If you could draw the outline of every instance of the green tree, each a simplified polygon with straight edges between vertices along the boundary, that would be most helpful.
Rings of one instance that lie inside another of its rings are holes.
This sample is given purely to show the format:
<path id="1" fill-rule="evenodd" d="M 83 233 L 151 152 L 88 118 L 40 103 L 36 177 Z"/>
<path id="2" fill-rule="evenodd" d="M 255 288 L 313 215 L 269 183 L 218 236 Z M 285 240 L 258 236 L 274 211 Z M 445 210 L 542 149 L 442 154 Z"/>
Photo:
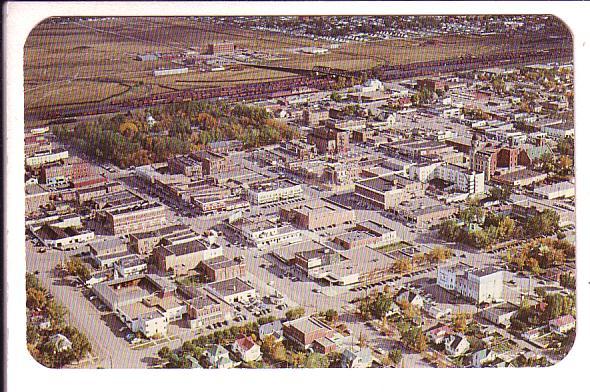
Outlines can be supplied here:
<path id="1" fill-rule="evenodd" d="M 337 311 L 333 309 L 330 309 L 325 312 L 325 314 L 326 320 L 331 323 L 333 323 L 337 321 L 338 319 L 338 313 Z"/>
<path id="2" fill-rule="evenodd" d="M 384 317 L 390 310 L 393 303 L 393 298 L 390 296 L 383 293 L 379 293 L 371 303 L 371 312 L 374 318 L 380 319 Z"/>
<path id="3" fill-rule="evenodd" d="M 399 366 L 400 362 L 401 364 L 402 357 L 402 353 L 400 349 L 392 349 L 388 354 L 389 359 L 390 359 L 395 366 Z"/>
<path id="4" fill-rule="evenodd" d="M 26 306 L 33 309 L 37 308 L 44 309 L 47 303 L 47 298 L 46 294 L 43 290 L 36 288 L 29 288 L 26 292 Z"/>
<path id="5" fill-rule="evenodd" d="M 576 278 L 574 274 L 572 273 L 564 273 L 560 275 L 560 285 L 565 288 L 569 288 L 570 289 L 575 290 L 576 286 Z"/>
<path id="6" fill-rule="evenodd" d="M 298 308 L 290 309 L 285 314 L 288 320 L 293 320 L 304 316 L 305 314 L 305 309 L 301 307 Z"/>
<path id="7" fill-rule="evenodd" d="M 328 358 L 324 355 L 317 353 L 313 352 L 308 355 L 303 364 L 304 368 L 328 368 L 329 366 L 329 362 Z"/>

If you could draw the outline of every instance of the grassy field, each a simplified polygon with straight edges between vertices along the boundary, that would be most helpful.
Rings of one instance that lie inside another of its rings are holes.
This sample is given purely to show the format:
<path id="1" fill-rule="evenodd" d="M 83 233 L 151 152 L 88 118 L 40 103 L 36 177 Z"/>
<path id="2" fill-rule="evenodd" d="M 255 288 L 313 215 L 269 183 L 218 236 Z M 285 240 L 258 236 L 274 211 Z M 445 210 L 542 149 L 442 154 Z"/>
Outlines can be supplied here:
<path id="1" fill-rule="evenodd" d="M 25 78 L 25 111 L 59 105 L 66 106 L 84 102 L 108 101 L 112 99 L 134 98 L 177 89 L 196 88 L 280 79 L 294 76 L 288 73 L 251 68 L 233 69 L 217 72 L 190 72 L 186 74 L 154 78 L 152 72 L 155 68 L 175 66 L 170 60 L 140 62 L 133 59 L 136 54 L 151 52 L 181 52 L 192 49 L 201 53 L 209 42 L 227 40 L 233 41 L 237 47 L 279 56 L 287 59 L 271 61 L 275 65 L 310 69 L 316 65 L 355 70 L 390 64 L 396 64 L 453 57 L 469 53 L 474 54 L 499 50 L 508 43 L 497 42 L 492 38 L 468 38 L 446 37 L 437 41 L 399 40 L 344 44 L 324 55 L 309 55 L 297 53 L 294 49 L 307 46 L 320 46 L 326 43 L 290 37 L 276 33 L 242 30 L 231 26 L 199 22 L 185 18 L 119 18 L 63 24 L 41 23 L 32 30 L 25 44 L 24 74 Z"/>

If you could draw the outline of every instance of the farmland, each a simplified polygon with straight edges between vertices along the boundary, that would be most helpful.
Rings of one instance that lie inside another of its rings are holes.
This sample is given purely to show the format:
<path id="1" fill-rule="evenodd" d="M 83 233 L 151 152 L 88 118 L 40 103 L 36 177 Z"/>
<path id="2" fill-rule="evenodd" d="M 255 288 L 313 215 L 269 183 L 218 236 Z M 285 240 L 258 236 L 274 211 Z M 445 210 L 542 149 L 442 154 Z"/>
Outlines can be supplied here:
<path id="1" fill-rule="evenodd" d="M 178 67 L 182 54 L 192 50 L 196 53 L 202 53 L 208 43 L 230 40 L 239 48 L 280 58 L 261 62 L 278 66 L 309 69 L 317 65 L 352 70 L 368 69 L 376 66 L 400 64 L 495 52 L 507 48 L 508 41 L 489 37 L 461 37 L 449 36 L 434 40 L 415 40 L 405 39 L 343 44 L 323 55 L 308 55 L 295 52 L 296 48 L 322 45 L 305 38 L 293 38 L 277 33 L 253 31 L 183 18 L 113 18 L 104 20 L 69 21 L 65 23 L 43 22 L 30 33 L 25 46 L 25 112 L 45 112 L 56 108 L 63 109 L 86 103 L 108 103 L 115 99 L 128 99 L 190 88 L 207 88 L 290 78 L 292 73 L 251 68 L 238 64 L 231 65 L 218 72 L 203 72 L 196 68 L 190 68 L 187 74 L 154 77 L 152 71 L 157 68 Z M 167 53 L 171 56 L 153 61 L 140 62 L 133 58 L 140 53 Z"/>

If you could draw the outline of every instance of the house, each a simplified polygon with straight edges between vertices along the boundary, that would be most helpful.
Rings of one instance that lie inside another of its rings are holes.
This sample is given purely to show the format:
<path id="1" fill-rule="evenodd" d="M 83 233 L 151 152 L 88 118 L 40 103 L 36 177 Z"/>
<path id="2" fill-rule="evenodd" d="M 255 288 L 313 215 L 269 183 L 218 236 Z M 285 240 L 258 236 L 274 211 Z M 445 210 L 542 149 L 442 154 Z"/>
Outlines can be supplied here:
<path id="1" fill-rule="evenodd" d="M 53 348 L 54 352 L 54 353 L 61 352 L 72 349 L 72 344 L 70 340 L 65 336 L 59 333 L 51 336 L 50 335 L 49 342 Z"/>
<path id="2" fill-rule="evenodd" d="M 371 349 L 367 347 L 363 348 L 358 347 L 357 345 L 352 348 L 347 348 L 342 352 L 341 363 L 342 368 L 366 368 L 371 366 L 373 359 Z"/>
<path id="3" fill-rule="evenodd" d="M 407 289 L 401 289 L 396 298 L 396 302 L 400 303 L 400 302 L 404 300 L 406 301 L 410 304 L 419 308 L 422 308 L 424 304 L 424 300 L 422 296 L 415 292 Z"/>
<path id="4" fill-rule="evenodd" d="M 400 308 L 396 303 L 392 302 L 392 304 L 389 310 L 386 314 L 386 317 L 392 316 L 396 314 L 400 314 Z"/>
<path id="5" fill-rule="evenodd" d="M 266 336 L 274 336 L 275 340 L 279 341 L 283 339 L 283 327 L 281 321 L 275 319 L 275 321 L 264 324 L 260 326 L 258 331 L 260 340 L 263 341 Z"/>
<path id="6" fill-rule="evenodd" d="M 232 351 L 239 355 L 242 360 L 246 362 L 256 361 L 261 358 L 260 346 L 256 344 L 250 336 L 240 336 L 232 345 Z"/>
<path id="7" fill-rule="evenodd" d="M 460 334 L 455 334 L 457 335 L 452 335 L 447 337 L 444 341 L 445 345 L 445 351 L 451 356 L 457 356 L 465 353 L 469 348 L 470 344 L 464 335 Z"/>
<path id="8" fill-rule="evenodd" d="M 191 365 L 190 366 L 191 369 L 201 369 L 203 368 L 200 364 L 197 359 L 190 355 L 189 355 L 185 358 L 190 361 Z"/>
<path id="9" fill-rule="evenodd" d="M 575 318 L 570 315 L 564 315 L 549 321 L 549 327 L 552 332 L 561 333 L 565 333 L 575 328 L 576 322 Z"/>
<path id="10" fill-rule="evenodd" d="M 212 368 L 222 368 L 226 369 L 234 367 L 234 363 L 229 357 L 229 352 L 222 346 L 217 344 L 211 347 L 204 352 L 204 356 Z"/>
<path id="11" fill-rule="evenodd" d="M 496 353 L 492 350 L 486 348 L 473 352 L 471 356 L 471 363 L 473 367 L 477 368 L 481 368 L 483 365 L 492 361 L 496 358 Z"/>
<path id="12" fill-rule="evenodd" d="M 435 344 L 441 344 L 445 340 L 446 336 L 454 334 L 453 333 L 453 331 L 449 326 L 445 325 L 441 325 L 443 326 L 436 327 L 430 330 L 426 333 L 427 338 L 432 342 Z"/>

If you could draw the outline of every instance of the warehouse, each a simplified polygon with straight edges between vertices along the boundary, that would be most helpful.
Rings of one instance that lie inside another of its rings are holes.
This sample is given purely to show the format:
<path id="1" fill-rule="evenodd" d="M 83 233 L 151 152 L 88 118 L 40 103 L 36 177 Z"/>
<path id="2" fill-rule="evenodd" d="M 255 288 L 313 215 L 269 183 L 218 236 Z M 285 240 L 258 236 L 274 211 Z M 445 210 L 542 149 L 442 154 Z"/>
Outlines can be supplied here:
<path id="1" fill-rule="evenodd" d="M 536 188 L 533 193 L 538 198 L 550 200 L 560 198 L 566 198 L 575 196 L 575 184 L 569 181 L 565 181 L 554 184 L 544 186 Z"/>

